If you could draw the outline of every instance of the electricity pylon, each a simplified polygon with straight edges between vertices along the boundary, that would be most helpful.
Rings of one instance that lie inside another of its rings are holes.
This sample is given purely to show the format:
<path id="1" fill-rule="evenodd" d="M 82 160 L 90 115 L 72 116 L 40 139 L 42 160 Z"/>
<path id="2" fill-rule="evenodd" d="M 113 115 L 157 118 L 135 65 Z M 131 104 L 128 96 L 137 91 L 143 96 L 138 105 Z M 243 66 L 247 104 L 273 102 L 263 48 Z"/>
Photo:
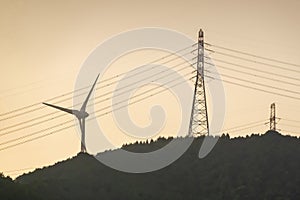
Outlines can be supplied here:
<path id="1" fill-rule="evenodd" d="M 209 135 L 209 129 L 208 116 L 206 98 L 205 86 L 204 77 L 204 34 L 201 28 L 198 34 L 198 39 L 197 72 L 197 76 L 196 76 L 194 92 L 192 108 L 189 129 L 189 136 Z"/>
<path id="2" fill-rule="evenodd" d="M 277 125 L 276 118 L 277 120 L 276 116 L 276 112 L 275 103 L 272 103 L 270 109 L 271 107 L 270 116 L 270 130 L 275 131 L 276 131 L 276 123 Z"/>

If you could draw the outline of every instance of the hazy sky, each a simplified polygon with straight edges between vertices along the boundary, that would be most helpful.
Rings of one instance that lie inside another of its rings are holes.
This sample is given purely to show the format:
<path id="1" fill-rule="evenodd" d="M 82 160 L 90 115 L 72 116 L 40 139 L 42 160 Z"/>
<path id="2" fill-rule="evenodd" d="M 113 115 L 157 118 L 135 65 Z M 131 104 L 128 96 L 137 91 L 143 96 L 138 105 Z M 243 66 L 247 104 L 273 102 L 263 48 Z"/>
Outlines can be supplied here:
<path id="1" fill-rule="evenodd" d="M 235 1 L 231 0 L 225 1 L 158 1 L 154 0 L 150 1 L 80 1 L 12 0 L 0 0 L 0 7 L 0 114 L 5 112 L 48 99 L 73 90 L 76 78 L 82 64 L 92 50 L 108 38 L 114 35 L 131 29 L 145 27 L 159 27 L 173 29 L 196 39 L 197 32 L 201 27 L 205 32 L 205 41 L 215 44 L 293 63 L 300 63 L 300 55 L 299 36 L 300 2 L 296 0 L 281 1 L 277 0 L 269 1 Z M 269 118 L 269 105 L 276 101 L 278 116 L 283 118 L 297 120 L 300 109 L 300 101 L 224 84 L 226 96 L 226 110 L 225 129 Z M 48 165 L 76 154 L 79 150 L 79 139 L 75 127 L 54 135 L 10 149 L 0 151 L 0 171 L 37 167 Z M 8 121 L 0 121 L 0 127 L 4 127 L 41 114 L 37 113 L 21 118 Z M 267 130 L 267 125 L 229 134 L 234 135 L 255 132 L 262 133 Z M 26 131 L 22 131 L 1 139 L 5 141 L 26 134 Z M 300 133 L 300 128 L 289 126 L 278 126 L 284 129 Z M 73 118 L 67 115 L 57 121 L 62 122 Z M 141 116 L 141 123 L 148 124 L 147 116 Z M 166 132 L 171 130 L 172 124 L 166 124 Z M 155 54 L 151 54 L 151 59 L 145 57 L 145 62 L 155 58 Z M 61 106 L 71 106 L 72 101 L 66 102 Z M 106 118 L 107 123 L 113 123 L 112 118 Z M 274 69 L 262 66 L 266 70 L 274 71 Z M 279 83 L 274 86 L 287 87 Z M 39 126 L 36 130 L 48 127 Z M 134 113 L 142 108 L 136 107 Z M 170 107 L 165 110 L 172 110 L 177 109 Z M 292 89 L 299 92 L 299 87 Z M 152 101 L 160 101 L 159 97 Z M 287 75 L 298 77 L 291 73 Z M 143 108 L 150 106 L 149 102 Z M 168 106 L 166 102 L 161 103 Z"/>

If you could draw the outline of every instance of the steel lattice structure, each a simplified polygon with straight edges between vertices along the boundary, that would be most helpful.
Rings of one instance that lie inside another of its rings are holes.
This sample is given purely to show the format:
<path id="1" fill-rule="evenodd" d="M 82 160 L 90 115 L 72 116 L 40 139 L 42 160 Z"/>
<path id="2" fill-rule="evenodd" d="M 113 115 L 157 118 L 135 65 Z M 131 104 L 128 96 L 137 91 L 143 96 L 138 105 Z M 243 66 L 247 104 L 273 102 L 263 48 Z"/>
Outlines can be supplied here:
<path id="1" fill-rule="evenodd" d="M 198 46 L 197 67 L 197 76 L 196 76 L 194 92 L 192 108 L 189 129 L 189 136 L 209 135 L 209 129 L 208 114 L 207 109 L 206 94 L 205 90 L 204 71 L 204 34 L 201 28 L 198 35 Z"/>
<path id="2" fill-rule="evenodd" d="M 270 118 L 270 130 L 276 131 L 276 122 L 277 124 L 276 119 L 276 114 L 275 103 L 272 103 L 270 109 L 271 107 Z"/>

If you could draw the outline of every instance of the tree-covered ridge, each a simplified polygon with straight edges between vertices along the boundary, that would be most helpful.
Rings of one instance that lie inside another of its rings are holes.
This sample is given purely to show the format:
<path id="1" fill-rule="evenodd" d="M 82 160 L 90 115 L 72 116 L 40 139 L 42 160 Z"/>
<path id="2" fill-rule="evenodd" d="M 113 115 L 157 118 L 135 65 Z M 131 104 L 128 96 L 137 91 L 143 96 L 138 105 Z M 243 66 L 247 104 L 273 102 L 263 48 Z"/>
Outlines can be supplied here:
<path id="1" fill-rule="evenodd" d="M 141 174 L 132 174 L 116 171 L 98 162 L 93 156 L 81 153 L 73 158 L 19 177 L 15 183 L 27 188 L 41 199 L 157 199 L 244 199 L 300 199 L 300 192 L 299 188 L 300 182 L 300 138 L 285 136 L 270 131 L 263 135 L 252 135 L 251 137 L 230 139 L 227 135 L 222 136 L 210 154 L 203 159 L 198 159 L 198 153 L 204 137 L 197 138 L 184 155 L 171 165 L 158 171 Z M 161 139 L 157 141 L 148 143 L 138 143 L 124 146 L 123 149 L 136 152 L 148 152 L 166 145 L 171 139 Z M 179 138 L 176 140 L 183 140 L 186 138 Z M 116 151 L 108 151 L 109 154 Z"/>
<path id="2" fill-rule="evenodd" d="M 3 200 L 15 200 L 19 199 L 26 200 L 32 200 L 37 199 L 36 195 L 27 187 L 25 187 L 22 185 L 14 182 L 10 177 L 6 177 L 2 174 L 0 172 L 0 199 Z"/>

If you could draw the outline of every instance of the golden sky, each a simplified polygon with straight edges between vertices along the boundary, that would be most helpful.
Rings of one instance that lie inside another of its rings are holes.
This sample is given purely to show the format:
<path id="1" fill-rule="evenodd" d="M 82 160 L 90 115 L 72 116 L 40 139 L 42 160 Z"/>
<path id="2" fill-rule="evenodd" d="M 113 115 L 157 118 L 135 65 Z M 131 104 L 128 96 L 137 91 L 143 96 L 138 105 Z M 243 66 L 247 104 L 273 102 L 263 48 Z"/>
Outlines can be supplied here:
<path id="1" fill-rule="evenodd" d="M 300 15 L 299 11 L 300 2 L 296 0 L 242 1 L 235 0 L 219 1 L 214 0 L 160 1 L 156 0 L 148 1 L 85 1 L 65 0 L 61 1 L 19 0 L 0 0 L 0 7 L 0 113 L 4 113 L 17 108 L 43 101 L 50 98 L 73 90 L 76 78 L 82 64 L 94 48 L 111 36 L 131 29 L 145 27 L 161 27 L 175 30 L 196 39 L 197 32 L 201 27 L 205 32 L 205 41 L 215 44 L 293 63 L 300 63 L 300 49 L 299 42 L 300 28 L 299 23 Z M 272 102 L 277 102 L 278 117 L 297 120 L 300 109 L 300 101 L 224 84 L 226 97 L 226 116 L 224 129 L 269 118 L 269 107 Z M 51 164 L 76 154 L 79 150 L 79 138 L 74 127 L 63 132 L 10 149 L 0 151 L 0 171 L 8 171 L 16 169 L 39 167 Z M 0 121 L 0 127 L 5 127 L 42 113 L 38 113 L 9 121 Z M 267 130 L 267 125 L 235 133 L 230 133 L 233 137 L 237 134 L 244 135 L 252 131 L 262 133 Z M 136 120 L 143 124 L 148 124 L 148 116 L 139 114 Z M 281 128 L 300 133 L 300 128 L 283 126 Z M 167 102 L 160 102 L 173 112 L 178 108 L 171 107 Z M 153 52 L 149 57 L 143 56 L 146 62 L 156 58 Z M 67 115 L 57 121 L 66 121 L 73 118 Z M 166 124 L 165 132 L 172 130 L 172 124 Z M 66 102 L 61 106 L 72 106 L 72 101 Z M 15 136 L 21 136 L 27 132 L 17 132 Z M 107 123 L 113 123 L 112 118 L 106 118 Z M 170 123 L 175 123 L 178 118 L 170 119 Z M 141 109 L 133 107 L 133 114 Z M 13 139 L 10 135 L 1 139 Z M 275 70 L 264 66 L 264 70 Z M 276 86 L 285 87 L 280 82 Z M 172 95 L 162 97 L 172 99 Z M 153 102 L 159 102 L 158 96 Z M 146 108 L 151 105 L 146 101 Z M 290 72 L 290 76 L 298 76 Z M 44 112 L 50 112 L 47 107 Z"/>

